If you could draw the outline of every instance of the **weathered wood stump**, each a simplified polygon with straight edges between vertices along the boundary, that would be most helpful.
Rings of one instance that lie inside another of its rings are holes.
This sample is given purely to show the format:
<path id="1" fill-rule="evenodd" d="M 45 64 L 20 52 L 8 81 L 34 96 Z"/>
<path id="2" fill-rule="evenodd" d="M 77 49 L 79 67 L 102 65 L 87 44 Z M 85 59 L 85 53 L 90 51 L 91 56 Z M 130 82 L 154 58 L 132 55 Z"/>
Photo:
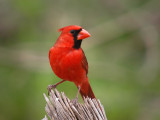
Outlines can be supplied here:
<path id="1" fill-rule="evenodd" d="M 48 97 L 44 94 L 45 99 L 47 103 L 45 109 L 50 120 L 107 120 L 103 106 L 100 102 L 99 100 L 87 98 L 84 98 L 84 104 L 80 103 L 73 104 L 70 100 L 70 99 L 66 97 L 66 96 L 63 91 L 60 93 L 57 89 L 53 90 L 55 91 L 51 90 L 50 96 Z M 47 116 L 41 120 L 48 120 Z M 100 108 L 101 106 L 101 110 Z"/>

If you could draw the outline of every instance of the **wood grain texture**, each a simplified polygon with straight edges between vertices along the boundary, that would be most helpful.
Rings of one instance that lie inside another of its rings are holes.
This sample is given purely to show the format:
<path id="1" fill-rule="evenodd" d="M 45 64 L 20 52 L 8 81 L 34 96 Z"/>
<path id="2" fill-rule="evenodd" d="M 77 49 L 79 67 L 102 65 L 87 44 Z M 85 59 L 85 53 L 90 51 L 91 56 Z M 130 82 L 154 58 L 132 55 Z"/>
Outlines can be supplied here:
<path id="1" fill-rule="evenodd" d="M 48 98 L 45 93 L 44 96 L 44 97 L 46 101 L 46 105 L 45 110 L 47 114 L 47 117 L 45 114 L 45 117 L 41 120 L 107 120 L 103 106 L 100 102 L 99 100 L 87 98 L 84 98 L 84 104 L 80 103 L 73 104 L 67 96 L 62 91 L 61 93 L 56 89 L 53 91 L 52 89 Z M 101 106 L 101 109 L 98 107 Z"/>

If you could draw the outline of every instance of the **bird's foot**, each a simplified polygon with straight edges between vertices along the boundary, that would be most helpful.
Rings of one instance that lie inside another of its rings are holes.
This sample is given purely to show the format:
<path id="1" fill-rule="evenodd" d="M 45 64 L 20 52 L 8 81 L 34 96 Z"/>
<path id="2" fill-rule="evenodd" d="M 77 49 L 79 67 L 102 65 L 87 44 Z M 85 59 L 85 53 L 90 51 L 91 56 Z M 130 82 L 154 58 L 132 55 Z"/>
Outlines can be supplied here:
<path id="1" fill-rule="evenodd" d="M 74 98 L 76 99 L 71 100 L 71 102 L 73 105 L 77 105 L 78 101 L 78 97 Z"/>
<path id="2" fill-rule="evenodd" d="M 80 90 L 80 86 L 78 86 L 78 90 L 77 95 L 75 98 L 76 99 L 71 100 L 71 102 L 73 105 L 77 105 L 78 101 L 78 98 Z"/>
<path id="3" fill-rule="evenodd" d="M 47 89 L 48 91 L 48 96 L 49 94 L 54 87 L 55 90 L 56 86 L 57 85 L 48 85 Z"/>

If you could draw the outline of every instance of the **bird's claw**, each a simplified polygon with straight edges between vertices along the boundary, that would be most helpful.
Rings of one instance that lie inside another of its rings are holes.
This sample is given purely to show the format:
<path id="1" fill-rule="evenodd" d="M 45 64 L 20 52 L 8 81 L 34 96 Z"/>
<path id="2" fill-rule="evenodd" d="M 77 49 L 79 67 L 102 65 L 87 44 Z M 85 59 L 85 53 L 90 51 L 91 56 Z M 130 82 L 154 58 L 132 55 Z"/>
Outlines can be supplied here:
<path id="1" fill-rule="evenodd" d="M 75 99 L 71 100 L 71 102 L 74 106 L 75 105 L 78 103 L 78 98 L 76 97 Z"/>
<path id="2" fill-rule="evenodd" d="M 48 85 L 47 89 L 48 91 L 48 96 L 49 94 L 54 87 L 55 90 L 56 86 L 57 85 Z"/>

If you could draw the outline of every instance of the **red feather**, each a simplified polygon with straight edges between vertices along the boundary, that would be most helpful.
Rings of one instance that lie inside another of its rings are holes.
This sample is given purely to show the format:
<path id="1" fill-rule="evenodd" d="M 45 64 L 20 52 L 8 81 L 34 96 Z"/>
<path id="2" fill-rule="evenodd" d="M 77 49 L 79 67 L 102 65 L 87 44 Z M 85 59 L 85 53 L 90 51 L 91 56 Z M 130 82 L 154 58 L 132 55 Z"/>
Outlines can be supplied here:
<path id="1" fill-rule="evenodd" d="M 83 69 L 84 68 L 86 72 L 87 75 L 88 73 L 88 63 L 85 55 L 83 51 L 82 65 Z"/>

